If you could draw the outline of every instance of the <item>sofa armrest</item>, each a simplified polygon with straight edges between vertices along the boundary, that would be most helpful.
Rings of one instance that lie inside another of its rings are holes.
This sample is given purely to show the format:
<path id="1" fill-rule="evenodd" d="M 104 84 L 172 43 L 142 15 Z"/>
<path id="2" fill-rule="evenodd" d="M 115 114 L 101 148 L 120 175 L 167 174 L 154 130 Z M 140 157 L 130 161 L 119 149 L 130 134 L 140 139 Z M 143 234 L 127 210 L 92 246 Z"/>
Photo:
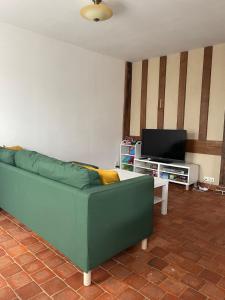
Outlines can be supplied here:
<path id="1" fill-rule="evenodd" d="M 88 252 L 89 262 L 88 264 L 89 270 L 97 266 L 121 251 L 133 245 L 149 236 L 152 232 L 153 228 L 152 217 L 154 197 L 153 195 L 154 187 L 154 179 L 148 175 L 136 178 L 127 180 L 115 184 L 104 186 L 99 186 L 88 190 L 89 195 L 88 212 L 88 231 L 87 235 L 88 239 Z"/>

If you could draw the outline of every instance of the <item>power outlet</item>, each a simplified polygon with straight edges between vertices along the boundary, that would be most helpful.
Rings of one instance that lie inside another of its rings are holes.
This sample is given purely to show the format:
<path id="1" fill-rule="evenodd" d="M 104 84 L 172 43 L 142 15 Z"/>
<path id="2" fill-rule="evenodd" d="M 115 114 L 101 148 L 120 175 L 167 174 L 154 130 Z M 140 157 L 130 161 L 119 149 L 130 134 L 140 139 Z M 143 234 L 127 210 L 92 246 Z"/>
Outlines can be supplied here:
<path id="1" fill-rule="evenodd" d="M 210 183 L 214 183 L 215 182 L 215 178 L 213 177 L 204 176 L 203 178 L 204 182 Z"/>

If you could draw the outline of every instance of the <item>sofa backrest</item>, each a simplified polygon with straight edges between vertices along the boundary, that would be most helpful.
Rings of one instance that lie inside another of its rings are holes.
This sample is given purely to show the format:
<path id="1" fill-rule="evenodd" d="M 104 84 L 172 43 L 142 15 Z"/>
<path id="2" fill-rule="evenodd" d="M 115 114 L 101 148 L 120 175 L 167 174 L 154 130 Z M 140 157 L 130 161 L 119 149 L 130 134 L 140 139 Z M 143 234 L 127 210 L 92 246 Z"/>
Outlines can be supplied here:
<path id="1" fill-rule="evenodd" d="M 66 162 L 61 161 L 41 154 L 33 151 L 22 150 L 15 153 L 15 165 L 20 168 L 59 182 L 78 188 L 83 189 L 87 188 L 101 184 L 99 176 L 97 172 L 89 170 L 78 165 Z"/>

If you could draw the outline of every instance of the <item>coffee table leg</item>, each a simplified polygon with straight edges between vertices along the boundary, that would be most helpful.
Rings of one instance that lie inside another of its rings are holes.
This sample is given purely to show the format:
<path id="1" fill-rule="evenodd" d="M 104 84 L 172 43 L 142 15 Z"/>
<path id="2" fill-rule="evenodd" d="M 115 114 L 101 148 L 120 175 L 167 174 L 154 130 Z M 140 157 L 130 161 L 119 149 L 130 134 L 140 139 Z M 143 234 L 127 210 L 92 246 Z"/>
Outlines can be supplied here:
<path id="1" fill-rule="evenodd" d="M 167 183 L 163 185 L 162 188 L 162 198 L 161 209 L 161 213 L 162 215 L 166 215 L 167 214 L 168 198 L 168 183 Z"/>

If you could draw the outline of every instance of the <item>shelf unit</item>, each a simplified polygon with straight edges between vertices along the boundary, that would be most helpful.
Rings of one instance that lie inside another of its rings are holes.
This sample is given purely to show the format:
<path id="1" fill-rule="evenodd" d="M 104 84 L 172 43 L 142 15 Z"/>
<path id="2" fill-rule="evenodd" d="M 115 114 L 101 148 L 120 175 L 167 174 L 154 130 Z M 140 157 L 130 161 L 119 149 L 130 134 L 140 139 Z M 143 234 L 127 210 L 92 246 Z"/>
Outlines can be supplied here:
<path id="1" fill-rule="evenodd" d="M 132 145 L 126 144 L 122 142 L 120 145 L 120 168 L 126 170 L 133 171 L 134 169 L 134 161 L 137 157 L 137 159 L 141 157 L 141 141 L 137 141 L 135 145 Z"/>
<path id="2" fill-rule="evenodd" d="M 140 159 L 140 157 L 134 159 L 134 166 L 133 171 L 139 173 L 152 175 L 152 176 L 168 180 L 170 182 L 185 185 L 187 190 L 188 190 L 190 185 L 195 184 L 197 184 L 198 179 L 199 175 L 199 165 L 190 163 L 170 163 L 172 164 L 166 163 L 158 162 L 146 159 Z"/>

